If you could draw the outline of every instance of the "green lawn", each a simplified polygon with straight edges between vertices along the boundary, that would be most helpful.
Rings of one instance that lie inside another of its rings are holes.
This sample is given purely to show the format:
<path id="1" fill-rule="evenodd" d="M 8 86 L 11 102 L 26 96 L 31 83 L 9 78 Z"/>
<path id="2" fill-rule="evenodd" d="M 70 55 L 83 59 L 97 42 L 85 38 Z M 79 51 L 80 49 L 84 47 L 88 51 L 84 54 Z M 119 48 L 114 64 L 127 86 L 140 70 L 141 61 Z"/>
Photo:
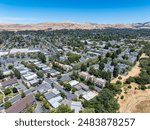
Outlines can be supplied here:
<path id="1" fill-rule="evenodd" d="M 0 104 L 4 103 L 3 102 L 3 95 L 4 94 L 0 93 Z"/>

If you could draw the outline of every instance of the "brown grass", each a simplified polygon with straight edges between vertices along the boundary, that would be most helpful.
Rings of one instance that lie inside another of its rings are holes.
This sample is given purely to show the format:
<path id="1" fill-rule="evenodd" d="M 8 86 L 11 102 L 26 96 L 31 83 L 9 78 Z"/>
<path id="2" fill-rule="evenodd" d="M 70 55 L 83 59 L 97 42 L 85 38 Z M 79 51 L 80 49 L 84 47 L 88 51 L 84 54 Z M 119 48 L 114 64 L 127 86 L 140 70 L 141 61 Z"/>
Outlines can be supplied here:
<path id="1" fill-rule="evenodd" d="M 136 105 L 132 112 L 137 113 L 150 113 L 150 100 L 144 100 L 146 101 L 141 101 L 140 103 Z"/>

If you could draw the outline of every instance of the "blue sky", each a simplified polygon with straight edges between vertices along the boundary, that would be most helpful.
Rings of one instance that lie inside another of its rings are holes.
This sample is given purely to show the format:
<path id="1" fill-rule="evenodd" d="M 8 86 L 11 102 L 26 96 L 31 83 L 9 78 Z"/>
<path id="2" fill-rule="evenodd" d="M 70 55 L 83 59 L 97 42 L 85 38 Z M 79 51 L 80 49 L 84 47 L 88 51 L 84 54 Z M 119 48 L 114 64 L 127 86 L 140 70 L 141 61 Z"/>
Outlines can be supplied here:
<path id="1" fill-rule="evenodd" d="M 0 0 L 0 23 L 29 23 L 50 22 L 62 22 L 67 21 L 85 23 L 85 22 L 98 23 L 126 23 L 145 22 L 150 21 L 150 0 Z"/>

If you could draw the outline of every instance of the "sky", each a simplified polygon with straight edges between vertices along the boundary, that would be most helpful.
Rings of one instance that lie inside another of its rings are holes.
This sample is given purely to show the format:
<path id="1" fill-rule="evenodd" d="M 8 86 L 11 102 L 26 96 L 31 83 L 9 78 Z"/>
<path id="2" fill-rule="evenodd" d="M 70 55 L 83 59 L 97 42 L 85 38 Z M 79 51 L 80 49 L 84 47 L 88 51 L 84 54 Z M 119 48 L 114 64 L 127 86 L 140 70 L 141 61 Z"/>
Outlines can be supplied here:
<path id="1" fill-rule="evenodd" d="M 53 22 L 66 22 L 87 23 L 100 23 L 104 24 L 115 23 L 131 23 L 146 22 L 150 21 L 150 0 L 0 0 L 0 23 L 20 23 L 24 24 L 29 23 Z"/>

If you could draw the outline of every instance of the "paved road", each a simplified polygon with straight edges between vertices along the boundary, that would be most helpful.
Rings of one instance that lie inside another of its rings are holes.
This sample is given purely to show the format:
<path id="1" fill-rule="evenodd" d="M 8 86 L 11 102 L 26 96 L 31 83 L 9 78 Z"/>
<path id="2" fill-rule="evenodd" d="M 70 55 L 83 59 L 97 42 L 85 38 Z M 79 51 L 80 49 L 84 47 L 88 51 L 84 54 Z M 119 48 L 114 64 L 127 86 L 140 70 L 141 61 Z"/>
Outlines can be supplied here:
<path id="1" fill-rule="evenodd" d="M 8 100 L 13 104 L 18 101 L 22 99 L 21 96 L 21 94 L 20 94 L 16 95 L 16 96 L 11 98 L 11 99 Z M 23 92 L 27 95 L 32 94 L 32 93 L 35 89 L 36 88 L 31 88 L 29 89 L 28 89 L 25 91 Z"/>
<path id="2" fill-rule="evenodd" d="M 11 98 L 11 99 L 8 100 L 13 104 L 18 101 L 21 100 L 21 94 L 20 94 L 16 95 L 16 96 Z"/>
<path id="3" fill-rule="evenodd" d="M 72 99 L 78 97 L 74 94 L 72 94 L 68 92 L 65 90 L 64 89 L 61 85 L 54 81 L 50 79 L 46 78 L 45 77 L 45 81 L 51 84 L 52 83 L 53 83 L 55 88 L 62 92 L 66 95 L 67 99 Z"/>
<path id="4" fill-rule="evenodd" d="M 28 89 L 24 86 L 24 85 L 21 80 L 18 80 L 19 85 L 15 87 L 18 88 L 19 90 L 19 88 L 23 90 L 24 91 Z"/>
<path id="5" fill-rule="evenodd" d="M 37 101 L 36 103 L 37 105 L 35 109 L 35 113 L 43 113 L 42 104 L 41 103 Z"/>

